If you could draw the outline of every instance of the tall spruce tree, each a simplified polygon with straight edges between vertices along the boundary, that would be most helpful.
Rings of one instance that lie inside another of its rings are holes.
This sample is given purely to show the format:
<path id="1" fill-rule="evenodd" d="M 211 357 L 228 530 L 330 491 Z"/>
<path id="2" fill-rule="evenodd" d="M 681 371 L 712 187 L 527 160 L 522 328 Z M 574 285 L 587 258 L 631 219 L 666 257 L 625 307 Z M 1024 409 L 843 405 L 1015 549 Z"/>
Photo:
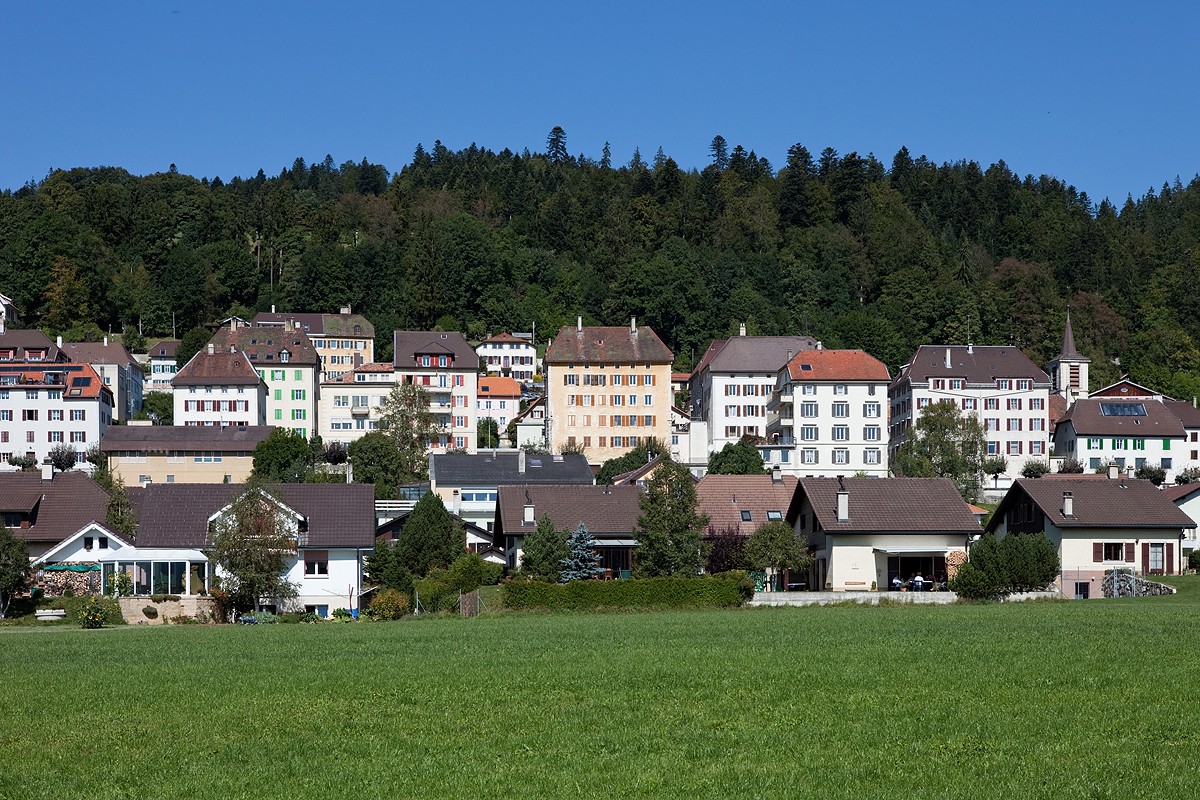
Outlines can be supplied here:
<path id="1" fill-rule="evenodd" d="M 520 570 L 521 575 L 537 580 L 551 582 L 559 582 L 563 562 L 569 555 L 567 543 L 568 535 L 566 531 L 556 530 L 548 514 L 542 514 L 534 531 L 524 538 Z"/>
<path id="2" fill-rule="evenodd" d="M 570 535 L 566 543 L 568 553 L 567 557 L 561 560 L 560 582 L 592 579 L 604 571 L 600 566 L 600 557 L 596 550 L 598 543 L 581 521 L 576 529 Z"/>

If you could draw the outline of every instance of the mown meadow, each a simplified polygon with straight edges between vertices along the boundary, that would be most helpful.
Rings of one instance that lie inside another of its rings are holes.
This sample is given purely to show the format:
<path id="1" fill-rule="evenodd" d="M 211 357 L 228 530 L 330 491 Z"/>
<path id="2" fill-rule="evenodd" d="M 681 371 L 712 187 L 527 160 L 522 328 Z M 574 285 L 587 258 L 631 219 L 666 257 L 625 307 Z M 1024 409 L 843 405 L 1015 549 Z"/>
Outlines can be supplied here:
<path id="1" fill-rule="evenodd" d="M 311 625 L 0 629 L 0 797 L 6 798 L 611 797 L 1183 798 L 1200 792 L 1197 614 L 1200 609 L 1200 578 L 1180 578 L 1177 596 L 1137 600 L 946 606 L 833 607 L 627 614 L 493 614 L 474 619 L 430 618 L 400 622 Z"/>

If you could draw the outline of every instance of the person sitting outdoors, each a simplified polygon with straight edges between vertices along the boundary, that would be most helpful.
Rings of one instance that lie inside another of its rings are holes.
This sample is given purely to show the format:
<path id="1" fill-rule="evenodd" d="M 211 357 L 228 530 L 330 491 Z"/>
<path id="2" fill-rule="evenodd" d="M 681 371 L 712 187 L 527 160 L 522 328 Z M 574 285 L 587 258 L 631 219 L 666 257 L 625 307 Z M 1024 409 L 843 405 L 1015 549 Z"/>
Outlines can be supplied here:
<path id="1" fill-rule="evenodd" d="M 902 582 L 898 574 L 892 577 L 891 584 L 891 589 L 894 591 L 900 591 L 902 587 Z"/>
<path id="2" fill-rule="evenodd" d="M 924 586 L 925 582 L 923 577 L 921 573 L 917 572 L 913 582 L 914 582 L 914 591 L 920 592 L 924 590 Z"/>

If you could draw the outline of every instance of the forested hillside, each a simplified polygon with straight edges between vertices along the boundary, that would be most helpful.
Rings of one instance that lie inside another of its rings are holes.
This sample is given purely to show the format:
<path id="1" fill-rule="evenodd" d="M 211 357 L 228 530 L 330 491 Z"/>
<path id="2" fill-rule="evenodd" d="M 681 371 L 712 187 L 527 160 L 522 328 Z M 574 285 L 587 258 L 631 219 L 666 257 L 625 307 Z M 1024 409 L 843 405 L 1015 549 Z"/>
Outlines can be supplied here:
<path id="1" fill-rule="evenodd" d="M 1017 344 L 1042 365 L 1057 352 L 1068 304 L 1079 348 L 1093 359 L 1094 387 L 1126 373 L 1180 398 L 1200 394 L 1200 291 L 1200 182 L 1169 186 L 1118 207 L 1099 204 L 1054 177 L 1019 177 L 1002 162 L 984 169 L 974 161 L 938 165 L 902 150 L 887 165 L 873 157 L 792 147 L 784 166 L 715 138 L 709 167 L 685 173 L 662 151 L 652 159 L 570 156 L 562 129 L 554 129 L 542 154 L 420 148 L 398 172 L 366 162 L 306 164 L 302 158 L 275 176 L 200 179 L 171 171 L 138 178 L 118 168 L 72 169 L 0 197 L 0 291 L 13 297 L 27 322 L 57 333 L 89 320 L 105 331 L 139 323 L 147 336 L 186 331 L 196 323 L 267 308 L 330 312 L 347 303 L 368 316 L 378 330 L 377 357 L 389 358 L 392 328 L 454 327 L 474 336 L 532 325 L 547 336 L 582 313 L 587 323 L 626 324 L 631 314 L 657 330 L 686 370 L 713 337 L 730 335 L 744 319 L 751 334 L 810 333 L 831 346 L 862 347 L 895 368 L 921 343 Z"/>

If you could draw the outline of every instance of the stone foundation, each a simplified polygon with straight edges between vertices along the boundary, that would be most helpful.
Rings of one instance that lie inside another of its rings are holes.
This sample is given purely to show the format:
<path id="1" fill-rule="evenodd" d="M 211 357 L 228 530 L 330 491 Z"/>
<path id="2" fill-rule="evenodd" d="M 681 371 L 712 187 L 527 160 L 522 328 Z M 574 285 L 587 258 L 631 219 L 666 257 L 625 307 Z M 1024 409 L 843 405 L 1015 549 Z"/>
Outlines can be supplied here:
<path id="1" fill-rule="evenodd" d="M 213 622 L 214 604 L 212 598 L 203 596 L 183 596 L 178 600 L 167 600 L 156 603 L 146 596 L 119 597 L 119 602 L 122 615 L 128 624 L 148 624 L 153 625 L 170 624 L 183 615 L 203 622 Z M 150 605 L 159 611 L 156 618 L 147 617 L 142 609 Z"/>

